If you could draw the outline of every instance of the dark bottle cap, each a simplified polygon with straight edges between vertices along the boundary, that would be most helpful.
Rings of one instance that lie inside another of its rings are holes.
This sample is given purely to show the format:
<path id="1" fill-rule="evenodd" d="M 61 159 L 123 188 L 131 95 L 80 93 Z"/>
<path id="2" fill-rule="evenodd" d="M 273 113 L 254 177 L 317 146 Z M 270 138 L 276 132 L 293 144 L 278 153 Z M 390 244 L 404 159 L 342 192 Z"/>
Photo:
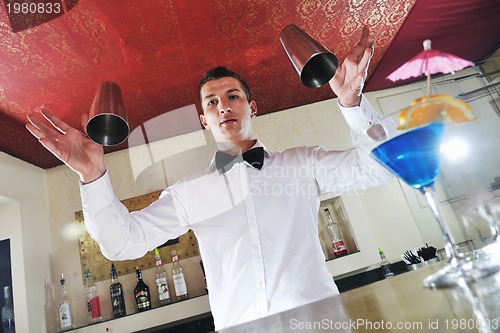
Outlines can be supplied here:
<path id="1" fill-rule="evenodd" d="M 138 267 L 140 266 L 136 266 L 136 275 L 137 279 L 142 280 L 142 273 L 140 268 Z"/>

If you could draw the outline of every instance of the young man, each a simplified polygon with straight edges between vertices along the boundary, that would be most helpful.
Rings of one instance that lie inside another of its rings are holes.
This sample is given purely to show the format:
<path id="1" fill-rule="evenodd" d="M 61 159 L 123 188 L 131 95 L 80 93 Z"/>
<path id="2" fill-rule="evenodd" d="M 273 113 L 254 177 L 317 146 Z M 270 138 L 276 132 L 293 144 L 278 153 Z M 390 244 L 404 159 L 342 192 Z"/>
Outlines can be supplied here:
<path id="1" fill-rule="evenodd" d="M 246 83 L 239 75 L 221 66 L 207 72 L 199 84 L 200 101 L 203 111 L 200 120 L 204 127 L 212 133 L 218 145 L 218 150 L 208 169 L 201 174 L 178 182 L 163 191 L 159 199 L 150 206 L 141 211 L 129 213 L 114 195 L 104 163 L 102 148 L 78 131 L 45 110 L 41 114 L 51 123 L 52 127 L 33 115 L 29 116 L 28 130 L 48 149 L 80 175 L 83 210 L 87 231 L 100 245 L 102 253 L 109 259 L 122 260 L 140 257 L 169 239 L 177 237 L 191 229 L 196 234 L 206 273 L 211 308 L 217 330 L 279 312 L 337 294 L 338 290 L 327 269 L 317 234 L 317 220 L 320 195 L 332 192 L 338 193 L 361 186 L 369 187 L 388 180 L 391 176 L 370 159 L 361 157 L 355 149 L 344 151 L 329 151 L 320 147 L 303 147 L 274 152 L 267 149 L 254 137 L 251 119 L 257 115 L 257 106 Z M 372 51 L 372 43 L 368 29 L 364 29 L 360 43 L 338 70 L 330 85 L 339 98 L 342 111 L 349 125 L 355 130 L 376 116 L 361 94 L 361 90 Z"/>

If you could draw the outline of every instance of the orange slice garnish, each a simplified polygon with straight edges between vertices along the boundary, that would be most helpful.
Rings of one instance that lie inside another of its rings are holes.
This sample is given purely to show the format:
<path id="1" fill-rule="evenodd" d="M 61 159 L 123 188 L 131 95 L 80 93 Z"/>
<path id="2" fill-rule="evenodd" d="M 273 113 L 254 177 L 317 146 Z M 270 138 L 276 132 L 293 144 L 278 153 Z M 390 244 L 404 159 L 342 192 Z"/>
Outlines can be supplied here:
<path id="1" fill-rule="evenodd" d="M 456 124 L 462 124 L 478 118 L 471 113 L 471 108 L 469 104 L 459 99 L 454 99 L 451 95 L 445 94 L 437 94 L 430 96 L 426 96 L 413 100 L 410 106 L 400 111 L 399 116 L 400 123 L 397 129 L 408 129 L 424 125 L 433 122 L 442 121 L 443 117 L 448 120 Z"/>
<path id="2" fill-rule="evenodd" d="M 451 121 L 456 124 L 462 124 L 476 119 L 477 117 L 476 115 L 472 114 L 471 110 L 471 106 L 467 103 L 461 100 L 457 99 L 452 99 L 446 106 L 445 114 L 445 118 Z"/>

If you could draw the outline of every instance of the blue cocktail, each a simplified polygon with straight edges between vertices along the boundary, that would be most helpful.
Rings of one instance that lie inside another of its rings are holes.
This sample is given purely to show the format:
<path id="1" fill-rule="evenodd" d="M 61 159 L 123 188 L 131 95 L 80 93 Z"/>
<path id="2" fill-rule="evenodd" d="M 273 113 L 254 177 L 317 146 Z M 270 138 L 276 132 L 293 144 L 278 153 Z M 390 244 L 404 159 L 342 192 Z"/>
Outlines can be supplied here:
<path id="1" fill-rule="evenodd" d="M 437 122 L 410 130 L 383 143 L 372 150 L 371 155 L 379 162 L 411 186 L 420 189 L 433 184 L 438 174 L 439 168 L 439 162 L 440 144 L 443 136 L 444 126 L 443 122 Z"/>

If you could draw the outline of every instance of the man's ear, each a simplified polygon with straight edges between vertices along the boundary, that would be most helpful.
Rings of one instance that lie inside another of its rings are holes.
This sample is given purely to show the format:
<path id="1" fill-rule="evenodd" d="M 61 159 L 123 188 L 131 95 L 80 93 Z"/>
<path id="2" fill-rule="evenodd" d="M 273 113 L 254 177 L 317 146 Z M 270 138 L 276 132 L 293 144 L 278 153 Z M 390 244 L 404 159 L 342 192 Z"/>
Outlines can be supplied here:
<path id="1" fill-rule="evenodd" d="M 205 129 L 210 130 L 210 129 L 207 122 L 205 117 L 204 114 L 201 114 L 199 117 L 201 122 Z"/>
<path id="2" fill-rule="evenodd" d="M 251 113 L 251 117 L 253 118 L 257 116 L 257 106 L 256 102 L 252 100 L 250 103 Z"/>

